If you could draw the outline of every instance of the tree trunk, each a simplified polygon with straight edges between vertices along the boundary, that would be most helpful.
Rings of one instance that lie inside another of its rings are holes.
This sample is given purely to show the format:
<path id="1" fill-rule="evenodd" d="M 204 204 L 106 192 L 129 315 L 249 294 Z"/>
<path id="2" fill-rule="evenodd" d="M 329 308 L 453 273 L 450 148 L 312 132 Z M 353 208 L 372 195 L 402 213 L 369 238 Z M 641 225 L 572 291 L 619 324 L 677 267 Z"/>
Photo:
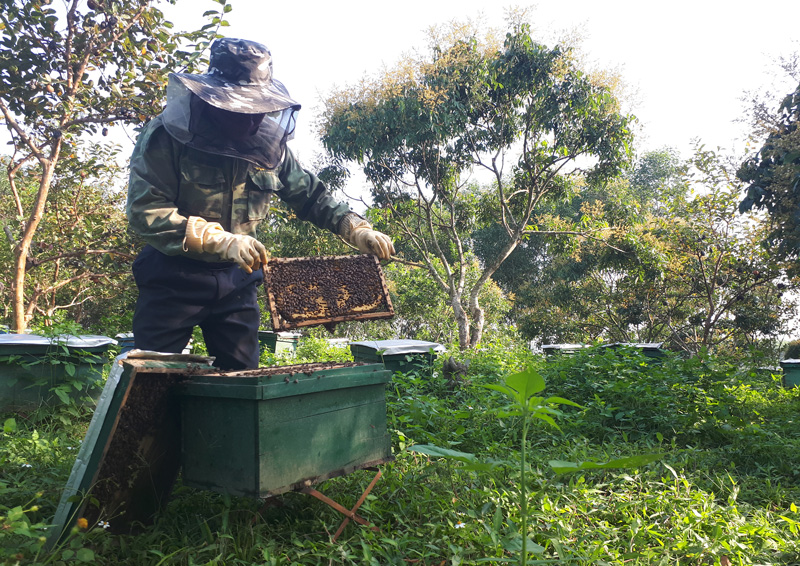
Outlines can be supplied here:
<path id="1" fill-rule="evenodd" d="M 27 328 L 30 317 L 26 312 L 24 290 L 25 292 L 26 264 L 28 255 L 34 235 L 43 216 L 49 191 L 53 178 L 55 165 L 57 161 L 61 143 L 61 137 L 54 143 L 49 159 L 39 159 L 42 166 L 42 174 L 35 203 L 25 227 L 22 237 L 14 250 L 15 260 L 13 312 L 14 333 L 23 333 Z"/>
<path id="2" fill-rule="evenodd" d="M 470 316 L 471 322 L 470 341 L 471 347 L 475 348 L 481 342 L 485 319 L 485 311 L 480 307 L 476 301 L 474 305 L 470 304 Z"/>
<path id="3" fill-rule="evenodd" d="M 459 297 L 451 297 L 451 304 L 457 324 L 459 339 L 459 347 L 461 351 L 465 351 L 471 347 L 471 342 L 470 321 L 466 312 L 461 305 Z"/>

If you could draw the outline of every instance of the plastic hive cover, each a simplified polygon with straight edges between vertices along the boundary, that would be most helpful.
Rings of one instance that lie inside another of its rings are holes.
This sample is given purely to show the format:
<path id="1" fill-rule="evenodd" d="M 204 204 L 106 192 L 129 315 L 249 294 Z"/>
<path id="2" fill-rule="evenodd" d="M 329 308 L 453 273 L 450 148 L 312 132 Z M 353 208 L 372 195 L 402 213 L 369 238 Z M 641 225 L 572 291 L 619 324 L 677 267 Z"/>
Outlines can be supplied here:
<path id="1" fill-rule="evenodd" d="M 395 339 L 393 340 L 363 341 L 351 343 L 351 346 L 361 347 L 374 350 L 380 352 L 384 355 L 410 354 L 413 353 L 428 353 L 432 350 L 437 353 L 445 351 L 445 347 L 438 343 L 419 340 Z"/>
<path id="2" fill-rule="evenodd" d="M 118 343 L 113 339 L 105 336 L 93 335 L 82 335 L 78 336 L 70 335 L 65 335 L 52 338 L 48 337 L 30 334 L 0 334 L 0 347 L 19 346 L 40 346 L 47 347 L 55 345 L 63 345 L 68 347 L 77 349 L 84 348 L 102 348 Z"/>

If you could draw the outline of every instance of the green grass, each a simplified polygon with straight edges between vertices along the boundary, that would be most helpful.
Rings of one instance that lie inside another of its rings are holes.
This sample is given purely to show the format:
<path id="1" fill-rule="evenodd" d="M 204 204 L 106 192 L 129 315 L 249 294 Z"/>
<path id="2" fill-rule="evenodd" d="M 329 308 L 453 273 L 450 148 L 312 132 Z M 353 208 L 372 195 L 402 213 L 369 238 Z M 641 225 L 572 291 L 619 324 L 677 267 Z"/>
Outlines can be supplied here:
<path id="1" fill-rule="evenodd" d="M 426 443 L 474 454 L 482 459 L 516 459 L 522 444 L 518 417 L 497 417 L 501 395 L 482 386 L 499 382 L 508 374 L 533 364 L 546 379 L 545 395 L 558 395 L 579 403 L 584 409 L 563 407 L 558 428 L 531 422 L 527 446 L 528 536 L 542 551 L 530 556 L 530 563 L 641 565 L 800 565 L 800 389 L 784 390 L 776 377 L 713 358 L 689 360 L 669 358 L 657 363 L 635 352 L 587 352 L 545 360 L 517 350 L 509 354 L 499 344 L 473 355 L 467 379 L 454 389 L 436 372 L 396 374 L 386 391 L 395 461 L 382 466 L 383 476 L 358 512 L 381 529 L 379 533 L 350 524 L 335 543 L 331 539 L 343 516 L 317 500 L 295 492 L 283 495 L 279 505 L 262 508 L 261 502 L 178 486 L 153 525 L 143 526 L 137 535 L 113 535 L 96 525 L 74 529 L 68 542 L 52 554 L 39 553 L 39 538 L 52 518 L 92 412 L 71 406 L 31 413 L 0 415 L 0 521 L 0 564 L 217 565 L 301 565 L 330 564 L 407 565 L 478 564 L 487 559 L 516 560 L 512 535 L 519 526 L 519 470 L 507 465 L 484 472 L 468 471 L 452 460 L 433 460 L 406 449 L 413 444 Z M 597 461 L 653 452 L 664 454 L 659 462 L 623 471 L 601 470 L 556 476 L 547 461 Z M 353 506 L 373 475 L 366 470 L 322 483 L 317 489 L 346 506 Z"/>

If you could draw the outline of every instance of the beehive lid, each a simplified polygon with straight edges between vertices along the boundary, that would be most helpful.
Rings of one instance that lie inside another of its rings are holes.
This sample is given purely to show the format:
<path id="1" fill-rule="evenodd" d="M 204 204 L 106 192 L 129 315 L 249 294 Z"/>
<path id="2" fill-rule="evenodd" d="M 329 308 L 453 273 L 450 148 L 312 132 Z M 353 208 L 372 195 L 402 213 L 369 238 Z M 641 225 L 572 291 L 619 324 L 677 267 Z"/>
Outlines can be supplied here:
<path id="1" fill-rule="evenodd" d="M 419 353 L 429 353 L 432 351 L 438 353 L 445 351 L 445 347 L 440 344 L 432 342 L 419 340 L 399 339 L 393 340 L 363 341 L 350 343 L 351 349 L 355 350 L 359 349 L 379 353 L 386 356 Z"/>
<path id="2" fill-rule="evenodd" d="M 113 532 L 125 532 L 134 521 L 147 523 L 169 494 L 180 465 L 179 403 L 172 393 L 173 386 L 187 374 L 208 371 L 213 358 L 179 354 L 162 354 L 135 350 L 118 357 L 114 363 L 59 503 L 48 540 L 48 546 L 52 547 L 74 524 L 79 517 L 85 517 L 91 526 L 101 520 L 109 522 Z M 96 504 L 88 504 L 86 493 L 96 500 Z"/>
<path id="3" fill-rule="evenodd" d="M 272 258 L 265 267 L 265 285 L 272 322 L 273 330 L 287 330 L 302 327 L 336 323 L 345 321 L 390 318 L 394 313 L 382 270 L 376 256 L 366 255 L 293 258 Z"/>
<path id="4" fill-rule="evenodd" d="M 542 350 L 545 352 L 565 351 L 572 352 L 577 350 L 591 347 L 591 346 L 583 344 L 563 343 L 561 344 L 552 344 L 542 345 Z"/>
<path id="5" fill-rule="evenodd" d="M 389 382 L 392 373 L 385 370 L 382 364 L 367 364 L 356 362 L 318 362 L 239 371 L 211 372 L 193 376 L 185 381 L 179 389 L 179 394 L 213 397 L 265 400 L 324 392 Z"/>
<path id="6" fill-rule="evenodd" d="M 48 337 L 30 334 L 0 334 L 0 354 L 4 355 L 26 353 L 46 353 L 53 347 L 65 346 L 70 350 L 84 350 L 90 352 L 103 352 L 118 341 L 108 337 L 96 335 L 66 335 L 55 337 Z"/>
<path id="7" fill-rule="evenodd" d="M 611 348 L 620 347 L 626 347 L 639 349 L 644 350 L 659 350 L 663 347 L 663 342 L 649 343 L 638 343 L 618 342 L 605 345 L 603 347 Z"/>

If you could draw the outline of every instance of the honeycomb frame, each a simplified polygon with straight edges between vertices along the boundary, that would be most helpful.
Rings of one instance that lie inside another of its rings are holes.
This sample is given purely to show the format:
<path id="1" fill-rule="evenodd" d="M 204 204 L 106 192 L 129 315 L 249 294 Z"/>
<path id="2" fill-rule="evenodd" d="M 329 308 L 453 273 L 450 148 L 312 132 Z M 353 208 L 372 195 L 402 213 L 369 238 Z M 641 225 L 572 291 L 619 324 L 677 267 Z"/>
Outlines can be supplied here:
<path id="1" fill-rule="evenodd" d="M 347 321 L 391 318 L 395 314 L 378 257 L 368 254 L 360 255 L 304 257 L 298 258 L 271 258 L 264 267 L 267 301 L 270 312 L 273 330 L 282 331 L 311 326 L 334 324 Z"/>

